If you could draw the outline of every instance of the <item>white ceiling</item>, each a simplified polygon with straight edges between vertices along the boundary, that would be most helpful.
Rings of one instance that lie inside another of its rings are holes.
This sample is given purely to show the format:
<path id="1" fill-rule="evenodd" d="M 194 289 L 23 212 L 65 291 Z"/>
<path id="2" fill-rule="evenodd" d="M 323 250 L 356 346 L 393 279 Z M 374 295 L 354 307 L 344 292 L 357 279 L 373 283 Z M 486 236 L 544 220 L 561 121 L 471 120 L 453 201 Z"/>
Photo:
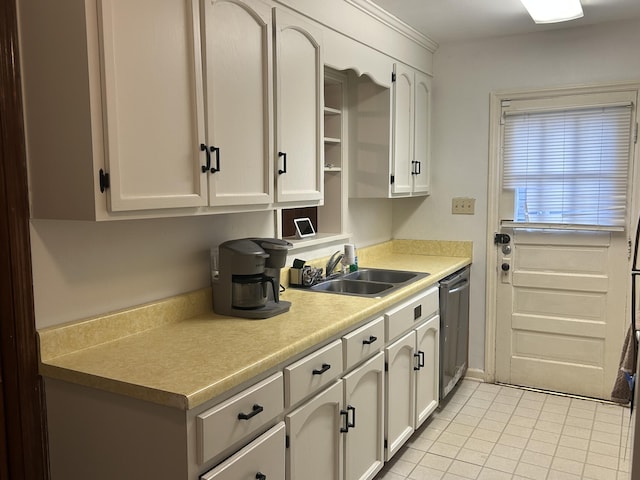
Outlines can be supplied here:
<path id="1" fill-rule="evenodd" d="M 621 20 L 640 19 L 640 0 L 582 0 L 584 17 L 573 21 L 555 24 L 537 25 L 532 20 L 519 0 L 371 0 L 376 4 L 436 42 L 440 43 L 460 41 L 482 38 L 534 32 L 553 29 L 568 28 Z"/>

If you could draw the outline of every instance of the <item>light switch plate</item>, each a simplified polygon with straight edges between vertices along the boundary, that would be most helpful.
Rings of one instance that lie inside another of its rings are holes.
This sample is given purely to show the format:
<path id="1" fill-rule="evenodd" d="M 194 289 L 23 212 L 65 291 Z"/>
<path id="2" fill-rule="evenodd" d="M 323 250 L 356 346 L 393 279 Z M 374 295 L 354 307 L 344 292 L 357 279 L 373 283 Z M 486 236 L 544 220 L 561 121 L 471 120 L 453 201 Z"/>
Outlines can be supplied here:
<path id="1" fill-rule="evenodd" d="M 456 197 L 452 199 L 452 214 L 459 214 L 474 215 L 475 211 L 475 198 L 460 197 Z"/>

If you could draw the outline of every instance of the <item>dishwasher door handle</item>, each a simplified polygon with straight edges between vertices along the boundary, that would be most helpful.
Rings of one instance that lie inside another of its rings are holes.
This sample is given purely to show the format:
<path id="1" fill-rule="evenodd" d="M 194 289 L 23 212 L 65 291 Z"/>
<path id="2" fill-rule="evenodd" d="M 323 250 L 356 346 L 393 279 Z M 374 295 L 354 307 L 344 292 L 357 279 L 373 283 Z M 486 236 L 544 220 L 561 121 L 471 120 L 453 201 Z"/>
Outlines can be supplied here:
<path id="1" fill-rule="evenodd" d="M 469 280 L 465 279 L 463 281 L 456 284 L 451 287 L 454 287 L 446 291 L 450 294 L 455 293 L 464 289 L 468 288 L 469 284 Z"/>

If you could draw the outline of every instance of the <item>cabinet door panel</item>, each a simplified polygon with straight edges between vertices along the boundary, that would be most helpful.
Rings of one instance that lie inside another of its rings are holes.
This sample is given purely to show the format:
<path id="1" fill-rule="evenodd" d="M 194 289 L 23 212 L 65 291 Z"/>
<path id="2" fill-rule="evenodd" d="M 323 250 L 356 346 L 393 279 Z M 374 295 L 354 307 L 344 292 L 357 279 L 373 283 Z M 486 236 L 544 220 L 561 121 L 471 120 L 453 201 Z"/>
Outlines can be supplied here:
<path id="1" fill-rule="evenodd" d="M 219 160 L 219 171 L 206 173 L 209 179 L 211 205 L 228 205 L 267 204 L 272 201 L 272 136 L 270 115 L 272 111 L 272 32 L 271 9 L 265 4 L 249 0 L 240 1 L 208 0 L 206 4 L 205 41 L 208 143 L 219 150 L 212 154 L 212 165 L 215 169 Z"/>
<path id="2" fill-rule="evenodd" d="M 110 193 L 110 210 L 118 211 L 201 206 L 206 204 L 206 180 L 200 172 L 200 144 L 204 139 L 204 124 L 199 21 L 197 0 L 144 0 L 133 2 L 125 0 L 104 0 L 99 2 L 102 40 L 105 123 L 105 151 L 111 180 Z"/>
<path id="3" fill-rule="evenodd" d="M 412 330 L 385 349 L 385 353 L 388 370 L 385 378 L 386 388 L 385 401 L 386 405 L 385 434 L 387 442 L 386 459 L 388 461 L 393 456 L 412 434 L 414 430 L 415 400 L 415 393 L 414 352 L 416 333 Z"/>
<path id="4" fill-rule="evenodd" d="M 285 474 L 284 460 L 285 456 L 285 429 L 284 424 L 280 423 L 228 459 L 217 467 L 201 476 L 200 480 L 233 480 L 258 478 L 258 473 L 264 474 L 266 479 L 283 479 Z"/>
<path id="5" fill-rule="evenodd" d="M 415 165 L 413 179 L 413 194 L 421 194 L 429 193 L 430 185 L 430 126 L 431 94 L 430 81 L 429 77 L 419 72 L 415 72 L 415 111 L 414 118 L 415 122 L 414 135 L 414 152 L 413 161 L 420 162 Z"/>
<path id="6" fill-rule="evenodd" d="M 343 421 L 340 414 L 342 399 L 342 382 L 337 382 L 285 417 L 290 442 L 287 451 L 287 480 L 342 480 L 342 457 L 343 449 L 341 428 Z"/>
<path id="7" fill-rule="evenodd" d="M 396 79 L 393 88 L 393 111 L 394 115 L 393 122 L 393 163 L 394 181 L 392 188 L 392 194 L 410 194 L 412 185 L 411 164 L 413 157 L 414 93 L 414 71 L 400 64 L 395 64 Z"/>
<path id="8" fill-rule="evenodd" d="M 373 478 L 377 472 L 381 470 L 384 463 L 384 354 L 381 352 L 349 374 L 344 377 L 345 407 L 350 406 L 354 408 L 353 416 L 355 427 L 349 429 L 345 437 L 345 480 L 368 480 Z"/>
<path id="9" fill-rule="evenodd" d="M 417 371 L 416 386 L 416 422 L 415 427 L 418 428 L 431 414 L 437 408 L 439 399 L 439 329 L 440 317 L 437 315 L 416 329 L 417 335 L 417 347 L 418 353 L 424 357 L 424 366 Z"/>
<path id="10" fill-rule="evenodd" d="M 276 158 L 277 198 L 278 202 L 295 201 L 318 201 L 322 199 L 323 191 L 323 121 L 323 64 L 319 32 L 292 14 L 276 9 L 276 57 L 277 99 L 277 151 L 286 154 L 286 158 L 280 155 Z"/>

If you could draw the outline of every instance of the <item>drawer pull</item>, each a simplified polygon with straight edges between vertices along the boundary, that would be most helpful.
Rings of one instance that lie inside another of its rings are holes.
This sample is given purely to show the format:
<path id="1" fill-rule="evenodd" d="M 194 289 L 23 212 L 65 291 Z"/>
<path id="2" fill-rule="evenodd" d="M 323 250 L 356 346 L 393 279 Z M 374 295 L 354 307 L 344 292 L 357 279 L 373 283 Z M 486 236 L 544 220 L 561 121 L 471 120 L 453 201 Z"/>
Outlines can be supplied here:
<path id="1" fill-rule="evenodd" d="M 312 371 L 313 375 L 320 375 L 324 373 L 330 369 L 331 367 L 331 365 L 326 363 L 323 363 L 321 368 L 319 369 L 315 369 Z"/>
<path id="2" fill-rule="evenodd" d="M 254 404 L 251 412 L 247 414 L 242 412 L 238 414 L 238 419 L 241 420 L 248 420 L 260 413 L 264 410 L 263 406 L 262 406 L 258 404 Z"/>
<path id="3" fill-rule="evenodd" d="M 260 472 L 258 472 L 255 477 L 256 479 L 257 480 L 266 480 L 267 478 L 268 477 L 264 474 Z"/>
<path id="4" fill-rule="evenodd" d="M 367 339 L 363 340 L 362 344 L 363 343 L 365 345 L 370 345 L 377 341 L 377 337 L 372 335 Z"/>

